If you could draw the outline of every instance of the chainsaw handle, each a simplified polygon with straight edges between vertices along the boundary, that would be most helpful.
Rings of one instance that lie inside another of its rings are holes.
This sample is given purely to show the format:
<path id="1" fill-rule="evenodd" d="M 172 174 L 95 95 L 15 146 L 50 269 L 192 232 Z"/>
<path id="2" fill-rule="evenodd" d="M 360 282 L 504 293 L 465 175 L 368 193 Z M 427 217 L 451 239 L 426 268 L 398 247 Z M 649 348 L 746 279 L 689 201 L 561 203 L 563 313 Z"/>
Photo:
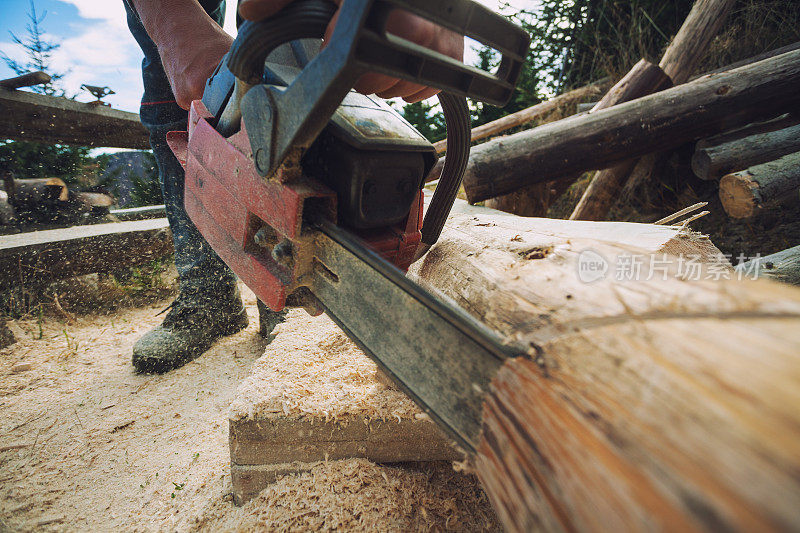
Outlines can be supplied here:
<path id="1" fill-rule="evenodd" d="M 337 10 L 336 4 L 329 0 L 297 0 L 289 4 L 274 16 L 259 22 L 246 21 L 242 24 L 227 56 L 227 68 L 241 81 L 254 85 L 262 82 L 265 61 L 270 53 L 280 45 L 294 40 L 306 38 L 322 38 L 329 23 Z"/>

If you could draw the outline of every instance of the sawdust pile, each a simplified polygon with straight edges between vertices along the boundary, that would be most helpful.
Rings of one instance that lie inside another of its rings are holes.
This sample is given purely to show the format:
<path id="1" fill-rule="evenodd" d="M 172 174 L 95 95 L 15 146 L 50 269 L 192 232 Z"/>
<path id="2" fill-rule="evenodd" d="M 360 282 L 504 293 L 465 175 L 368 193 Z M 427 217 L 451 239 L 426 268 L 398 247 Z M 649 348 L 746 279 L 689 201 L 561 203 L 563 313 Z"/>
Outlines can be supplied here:
<path id="1" fill-rule="evenodd" d="M 310 317 L 302 310 L 292 310 L 289 315 L 290 319 L 276 328 L 277 337 L 267 347 L 263 357 L 254 363 L 251 375 L 243 382 L 231 407 L 230 416 L 233 420 L 274 416 L 305 416 L 333 420 L 346 415 L 362 415 L 372 419 L 406 419 L 423 416 L 421 412 L 405 394 L 394 387 L 371 360 L 326 316 Z"/>
<path id="2" fill-rule="evenodd" d="M 418 468 L 380 466 L 363 459 L 350 459 L 319 464 L 308 472 L 284 476 L 242 507 L 232 510 L 229 503 L 219 501 L 207 508 L 188 525 L 190 529 L 205 531 L 438 531 L 444 530 L 467 531 L 502 531 L 482 489 L 474 478 L 454 472 L 449 465 L 426 465 Z"/>

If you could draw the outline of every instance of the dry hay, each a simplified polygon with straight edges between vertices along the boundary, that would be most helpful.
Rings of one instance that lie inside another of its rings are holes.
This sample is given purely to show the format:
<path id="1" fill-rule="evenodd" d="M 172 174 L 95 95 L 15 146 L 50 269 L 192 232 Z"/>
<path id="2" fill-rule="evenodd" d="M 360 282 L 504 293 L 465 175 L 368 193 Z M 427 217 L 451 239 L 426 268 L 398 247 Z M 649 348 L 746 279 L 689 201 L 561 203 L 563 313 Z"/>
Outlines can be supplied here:
<path id="1" fill-rule="evenodd" d="M 443 530 L 466 531 L 502 531 L 483 491 L 474 477 L 454 472 L 449 465 L 428 465 L 417 468 L 380 466 L 361 458 L 320 463 L 307 472 L 284 476 L 242 507 L 232 510 L 229 503 L 218 500 L 193 520 L 189 527 L 201 531 L 437 531 Z"/>
<path id="2" fill-rule="evenodd" d="M 326 316 L 309 317 L 303 311 L 292 310 L 287 321 L 276 328 L 277 337 L 268 345 L 264 354 L 254 365 L 250 376 L 244 380 L 231 407 L 230 416 L 232 420 L 260 418 L 272 416 L 302 416 L 335 420 L 346 415 L 361 415 L 373 419 L 401 419 L 418 418 L 424 415 L 406 395 L 394 387 L 371 360 Z"/>

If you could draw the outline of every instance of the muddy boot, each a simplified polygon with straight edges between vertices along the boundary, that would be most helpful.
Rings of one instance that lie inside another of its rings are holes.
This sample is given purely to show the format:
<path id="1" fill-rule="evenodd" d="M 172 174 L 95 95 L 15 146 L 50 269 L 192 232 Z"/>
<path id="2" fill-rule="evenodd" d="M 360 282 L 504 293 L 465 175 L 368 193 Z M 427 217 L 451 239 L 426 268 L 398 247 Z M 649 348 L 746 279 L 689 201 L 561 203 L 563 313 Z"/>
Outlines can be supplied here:
<path id="1" fill-rule="evenodd" d="M 147 333 L 134 345 L 132 363 L 137 373 L 163 373 L 181 366 L 203 354 L 220 337 L 233 334 L 247 327 L 248 318 L 237 289 L 234 295 L 223 301 L 180 294 L 170 307 L 163 323 Z"/>

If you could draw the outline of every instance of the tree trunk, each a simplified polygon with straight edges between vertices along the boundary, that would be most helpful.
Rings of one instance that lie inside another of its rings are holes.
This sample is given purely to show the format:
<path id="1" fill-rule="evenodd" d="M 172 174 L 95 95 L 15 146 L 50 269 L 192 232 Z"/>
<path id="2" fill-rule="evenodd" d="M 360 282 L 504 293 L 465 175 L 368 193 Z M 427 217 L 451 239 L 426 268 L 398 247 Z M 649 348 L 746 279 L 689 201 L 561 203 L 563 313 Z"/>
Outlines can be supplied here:
<path id="1" fill-rule="evenodd" d="M 797 194 L 800 189 L 800 152 L 796 152 L 773 161 L 755 166 L 743 171 L 726 175 L 720 181 L 720 188 L 719 195 L 726 213 L 733 218 L 747 218 L 753 216 L 759 209 L 779 201 L 790 194 Z"/>
<path id="2" fill-rule="evenodd" d="M 697 177 L 706 180 L 717 179 L 724 175 L 777 159 L 800 150 L 800 124 L 780 130 L 759 134 L 715 146 L 697 149 L 692 158 L 692 170 Z"/>
<path id="3" fill-rule="evenodd" d="M 800 51 L 794 51 L 725 73 L 704 78 L 642 98 L 587 115 L 580 115 L 487 142 L 473 149 L 464 182 L 467 197 L 474 202 L 509 193 L 532 183 L 548 181 L 615 164 L 656 151 L 666 150 L 732 127 L 743 126 L 756 120 L 779 115 L 800 104 Z"/>
<path id="4" fill-rule="evenodd" d="M 800 286 L 800 246 L 796 246 L 770 255 L 753 259 L 736 266 L 736 271 L 742 276 L 752 278 L 759 278 L 764 277 L 776 280 L 781 282 Z"/>
<path id="5" fill-rule="evenodd" d="M 664 72 L 669 76 L 675 86 L 685 83 L 695 71 L 699 63 L 707 53 L 708 47 L 712 40 L 718 33 L 736 2 L 733 0 L 697 0 L 691 10 L 680 29 L 666 51 L 659 65 Z"/>
<path id="6" fill-rule="evenodd" d="M 764 281 L 740 281 L 722 264 L 706 265 L 692 273 L 686 267 L 694 246 L 702 241 L 688 235 L 677 238 L 687 255 L 662 264 L 661 250 L 679 254 L 680 247 L 652 246 L 660 226 L 520 218 L 458 203 L 438 244 L 413 268 L 410 275 L 457 304 L 510 342 L 528 348 L 529 356 L 505 360 L 485 395 L 481 440 L 473 460 L 485 490 L 508 531 L 743 530 L 800 528 L 797 506 L 800 495 L 800 363 L 800 291 Z M 638 257 L 645 266 L 637 277 L 632 269 Z"/>

